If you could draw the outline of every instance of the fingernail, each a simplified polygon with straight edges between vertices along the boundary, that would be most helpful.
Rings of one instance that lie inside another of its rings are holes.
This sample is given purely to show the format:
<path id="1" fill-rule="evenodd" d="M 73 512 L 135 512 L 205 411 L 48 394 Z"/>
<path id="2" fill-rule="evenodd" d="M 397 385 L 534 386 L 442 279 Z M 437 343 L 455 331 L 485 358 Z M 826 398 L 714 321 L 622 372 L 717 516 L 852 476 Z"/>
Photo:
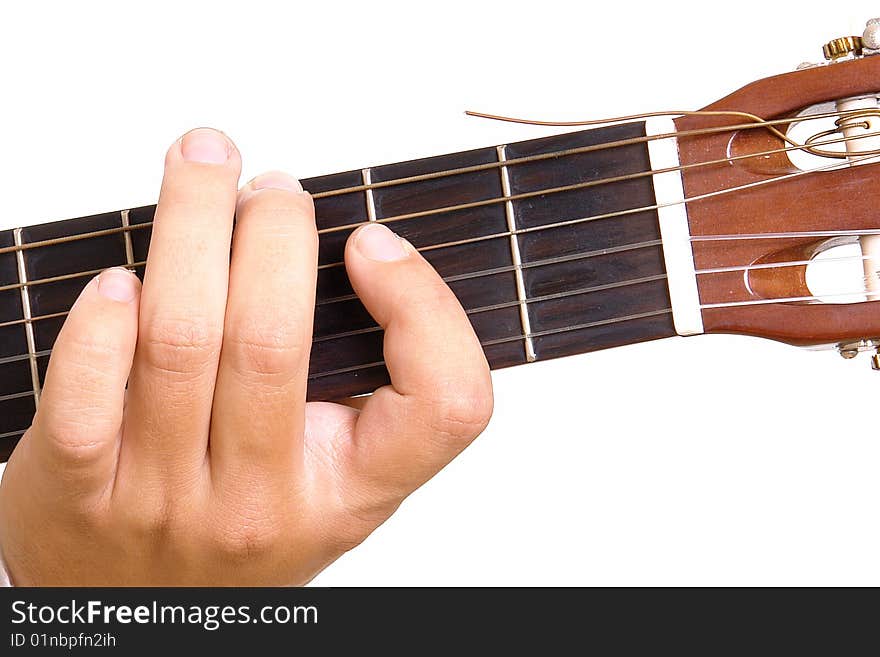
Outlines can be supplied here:
<path id="1" fill-rule="evenodd" d="M 134 299 L 137 293 L 136 277 L 125 269 L 116 268 L 103 271 L 98 278 L 98 292 L 104 297 L 117 302 L 129 303 Z"/>
<path id="2" fill-rule="evenodd" d="M 366 257 L 374 260 L 387 262 L 399 260 L 407 256 L 409 252 L 406 242 L 382 224 L 374 223 L 365 226 L 359 230 L 356 240 L 356 247 Z"/>
<path id="3" fill-rule="evenodd" d="M 191 131 L 184 135 L 181 142 L 181 152 L 184 160 L 191 162 L 213 164 L 222 164 L 228 161 L 232 147 L 230 141 L 221 133 L 215 130 L 207 128 L 200 128 Z"/>
<path id="4" fill-rule="evenodd" d="M 260 175 L 251 180 L 250 185 L 254 190 L 267 189 L 277 189 L 295 192 L 302 192 L 303 188 L 299 180 L 281 171 L 272 171 Z"/>

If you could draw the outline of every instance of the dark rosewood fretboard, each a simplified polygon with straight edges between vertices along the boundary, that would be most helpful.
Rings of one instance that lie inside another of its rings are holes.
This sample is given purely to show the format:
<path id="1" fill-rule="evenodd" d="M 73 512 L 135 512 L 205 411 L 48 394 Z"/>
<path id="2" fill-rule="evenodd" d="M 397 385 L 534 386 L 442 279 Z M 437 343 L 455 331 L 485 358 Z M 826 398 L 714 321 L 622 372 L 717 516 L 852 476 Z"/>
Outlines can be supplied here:
<path id="1" fill-rule="evenodd" d="M 353 294 L 342 263 L 343 245 L 357 223 L 380 219 L 418 248 L 448 282 L 465 307 L 493 369 L 674 335 L 656 210 L 626 212 L 656 204 L 650 175 L 506 201 L 507 197 L 649 171 L 647 146 L 641 142 L 425 180 L 364 189 L 316 199 L 318 229 L 352 226 L 321 234 L 317 301 L 308 398 L 331 399 L 368 392 L 390 381 L 382 362 L 382 333 Z M 0 456 L 5 460 L 31 421 L 52 347 L 68 309 L 96 270 L 119 265 L 131 265 L 142 278 L 151 229 L 138 226 L 152 222 L 154 207 L 150 206 L 0 232 Z M 308 179 L 302 183 L 313 194 L 427 174 L 645 136 L 644 123 L 637 122 Z M 60 243 L 29 245 L 98 231 L 109 232 Z M 473 202 L 475 207 L 452 210 L 443 209 Z M 624 215 L 576 221 L 620 212 Z"/>

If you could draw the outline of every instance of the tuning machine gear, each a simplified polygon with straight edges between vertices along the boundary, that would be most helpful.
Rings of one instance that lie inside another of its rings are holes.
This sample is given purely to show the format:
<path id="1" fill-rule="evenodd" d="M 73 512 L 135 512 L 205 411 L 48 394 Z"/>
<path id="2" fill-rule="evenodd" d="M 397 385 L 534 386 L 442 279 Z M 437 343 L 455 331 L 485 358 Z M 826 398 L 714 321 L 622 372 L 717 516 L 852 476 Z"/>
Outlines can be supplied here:
<path id="1" fill-rule="evenodd" d="M 880 17 L 868 20 L 862 36 L 855 35 L 840 37 L 833 39 L 822 46 L 823 55 L 827 63 L 832 64 L 839 61 L 846 61 L 852 59 L 880 54 Z M 798 70 L 817 67 L 824 64 L 807 61 L 796 66 Z"/>
<path id="2" fill-rule="evenodd" d="M 837 345 L 838 351 L 843 358 L 848 360 L 856 357 L 861 353 L 873 351 L 871 359 L 872 370 L 880 371 L 880 338 L 867 338 L 854 342 L 841 343 Z"/>
<path id="3" fill-rule="evenodd" d="M 868 20 L 862 36 L 846 36 L 837 38 L 830 41 L 823 46 L 823 54 L 826 60 L 835 61 L 847 58 L 854 58 L 872 55 L 880 53 L 880 17 Z"/>

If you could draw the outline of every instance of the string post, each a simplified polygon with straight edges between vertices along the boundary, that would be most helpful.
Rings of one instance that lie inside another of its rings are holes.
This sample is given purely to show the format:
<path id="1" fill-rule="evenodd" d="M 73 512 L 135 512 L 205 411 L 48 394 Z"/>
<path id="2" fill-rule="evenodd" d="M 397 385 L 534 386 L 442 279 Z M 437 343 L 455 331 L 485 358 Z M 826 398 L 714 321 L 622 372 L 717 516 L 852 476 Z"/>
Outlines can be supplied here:
<path id="1" fill-rule="evenodd" d="M 880 338 L 868 338 L 857 341 L 842 343 L 837 346 L 840 356 L 847 360 L 853 360 L 862 353 L 869 352 L 873 352 L 871 355 L 871 366 L 873 371 L 880 371 Z"/>

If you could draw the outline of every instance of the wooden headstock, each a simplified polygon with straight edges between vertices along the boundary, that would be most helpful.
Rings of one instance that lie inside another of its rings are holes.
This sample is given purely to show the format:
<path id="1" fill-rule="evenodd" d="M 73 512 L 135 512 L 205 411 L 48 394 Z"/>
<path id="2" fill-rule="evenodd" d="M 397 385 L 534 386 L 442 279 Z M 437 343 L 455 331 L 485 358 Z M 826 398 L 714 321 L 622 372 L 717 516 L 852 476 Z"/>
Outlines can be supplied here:
<path id="1" fill-rule="evenodd" d="M 790 176 L 796 170 L 785 153 L 731 160 L 717 166 L 698 166 L 682 170 L 685 195 L 689 198 L 778 178 L 774 183 L 747 187 L 734 192 L 700 199 L 687 204 L 691 236 L 775 234 L 801 234 L 772 239 L 744 239 L 692 242 L 696 269 L 700 271 L 764 263 L 786 263 L 806 261 L 831 244 L 832 236 L 802 236 L 808 232 L 853 231 L 855 240 L 861 231 L 880 231 L 880 163 L 869 163 Z M 763 302 L 772 299 L 795 299 L 811 295 L 805 279 L 806 264 L 766 267 L 746 273 L 741 270 L 697 276 L 705 331 L 755 335 L 799 345 L 837 344 L 880 337 L 880 301 L 855 303 L 818 303 L 814 301 Z M 832 111 L 838 100 L 880 93 L 880 55 L 794 71 L 758 81 L 704 108 L 748 112 L 769 121 L 791 118 L 810 107 L 827 103 Z M 783 149 L 788 144 L 766 129 L 724 131 L 679 137 L 681 165 L 718 160 L 744 154 Z M 742 117 L 697 115 L 678 118 L 675 123 L 680 132 L 742 124 Z M 776 126 L 785 133 L 786 124 Z"/>

